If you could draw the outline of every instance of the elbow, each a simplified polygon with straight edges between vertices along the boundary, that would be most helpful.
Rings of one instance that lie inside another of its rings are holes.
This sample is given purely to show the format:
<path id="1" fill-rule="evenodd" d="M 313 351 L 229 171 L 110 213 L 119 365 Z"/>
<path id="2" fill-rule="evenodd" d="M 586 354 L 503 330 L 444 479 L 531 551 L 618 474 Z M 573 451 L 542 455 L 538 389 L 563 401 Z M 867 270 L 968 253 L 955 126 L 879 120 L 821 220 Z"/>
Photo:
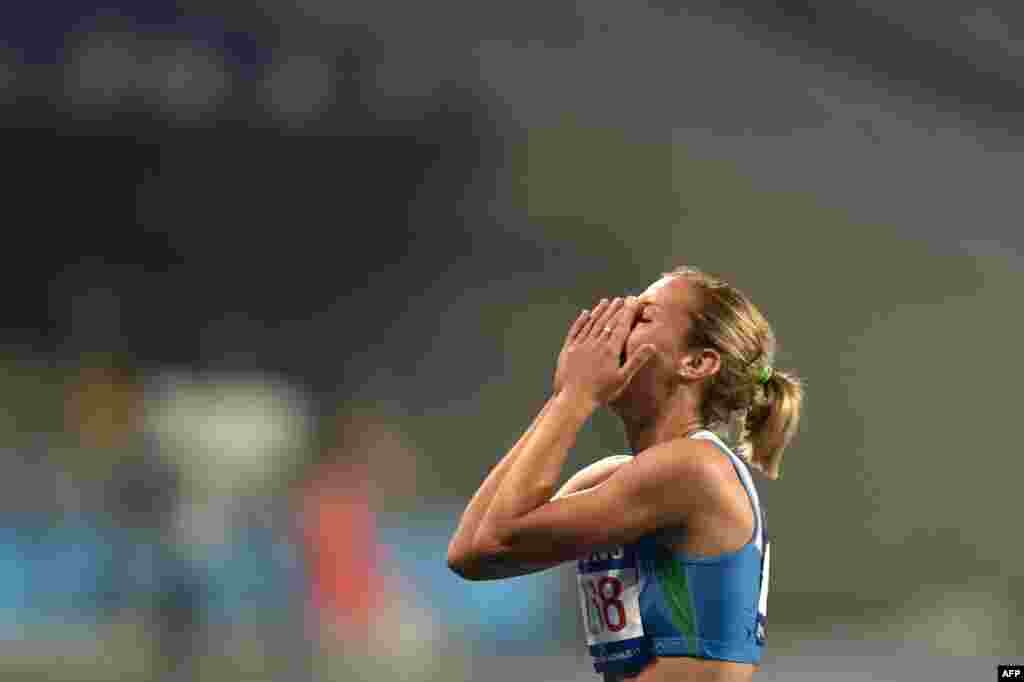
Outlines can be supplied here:
<path id="1" fill-rule="evenodd" d="M 480 579 L 470 563 L 464 559 L 460 558 L 454 558 L 449 556 L 447 564 L 449 569 L 456 575 L 465 580 L 470 581 L 475 581 Z"/>
<path id="2" fill-rule="evenodd" d="M 460 577 L 466 578 L 467 558 L 468 553 L 465 547 L 465 543 L 458 542 L 454 537 L 448 546 L 447 553 L 447 567 L 454 573 Z"/>
<path id="3" fill-rule="evenodd" d="M 454 542 L 449 545 L 447 556 L 447 567 L 456 575 L 465 580 L 472 581 L 479 580 L 479 564 L 481 563 L 478 554 L 470 549 L 463 546 L 457 546 Z"/>
<path id="4" fill-rule="evenodd" d="M 450 570 L 461 578 L 468 581 L 479 581 L 494 579 L 492 574 L 497 554 L 486 548 L 495 546 L 491 544 L 481 543 L 479 535 L 471 548 L 459 548 L 450 544 L 447 555 L 447 565 Z"/>
<path id="5" fill-rule="evenodd" d="M 468 580 L 472 580 L 471 573 L 469 569 L 469 562 L 465 552 L 460 551 L 453 545 L 449 545 L 447 556 L 447 565 L 450 570 L 461 578 Z"/>
<path id="6" fill-rule="evenodd" d="M 454 556 L 450 554 L 447 561 L 448 568 L 455 574 L 464 580 L 471 581 L 478 581 L 485 580 L 486 576 L 483 570 L 485 562 L 478 558 L 474 558 L 459 556 Z"/>

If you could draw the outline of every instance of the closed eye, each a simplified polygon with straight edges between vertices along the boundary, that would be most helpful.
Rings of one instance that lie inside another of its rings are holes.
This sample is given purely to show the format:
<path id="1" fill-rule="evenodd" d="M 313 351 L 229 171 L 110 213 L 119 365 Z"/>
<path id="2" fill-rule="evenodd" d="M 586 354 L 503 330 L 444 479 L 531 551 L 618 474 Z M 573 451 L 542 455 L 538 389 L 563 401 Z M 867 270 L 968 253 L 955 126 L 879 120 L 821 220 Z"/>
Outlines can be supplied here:
<path id="1" fill-rule="evenodd" d="M 650 314 L 650 304 L 644 304 L 641 308 L 634 321 L 633 327 L 635 328 L 638 325 L 648 323 L 652 321 Z"/>

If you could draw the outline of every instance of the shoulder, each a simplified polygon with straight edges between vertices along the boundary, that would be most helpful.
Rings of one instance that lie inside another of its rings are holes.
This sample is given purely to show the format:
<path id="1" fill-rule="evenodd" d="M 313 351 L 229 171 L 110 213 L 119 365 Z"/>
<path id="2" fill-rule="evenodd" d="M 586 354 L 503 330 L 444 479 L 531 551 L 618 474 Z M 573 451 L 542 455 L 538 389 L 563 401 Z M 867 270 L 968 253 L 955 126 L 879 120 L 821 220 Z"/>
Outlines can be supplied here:
<path id="1" fill-rule="evenodd" d="M 552 499 L 556 499 L 588 489 L 602 483 L 618 470 L 622 466 L 634 458 L 630 455 L 613 455 L 594 462 L 575 473 L 561 488 Z"/>
<path id="2" fill-rule="evenodd" d="M 624 454 L 607 456 L 596 461 L 585 467 L 580 471 L 590 471 L 601 472 L 609 470 L 614 470 L 634 459 L 633 455 Z"/>
<path id="3" fill-rule="evenodd" d="M 655 445 L 643 451 L 624 468 L 628 469 L 635 484 L 648 490 L 666 493 L 676 493 L 685 490 L 689 499 L 698 503 L 717 495 L 736 478 L 730 459 L 722 453 L 714 443 L 705 439 L 679 438 Z"/>
<path id="4" fill-rule="evenodd" d="M 584 475 L 594 477 L 606 478 L 611 475 L 621 467 L 635 460 L 634 456 L 624 454 L 608 456 L 594 462 L 580 470 L 577 475 Z"/>

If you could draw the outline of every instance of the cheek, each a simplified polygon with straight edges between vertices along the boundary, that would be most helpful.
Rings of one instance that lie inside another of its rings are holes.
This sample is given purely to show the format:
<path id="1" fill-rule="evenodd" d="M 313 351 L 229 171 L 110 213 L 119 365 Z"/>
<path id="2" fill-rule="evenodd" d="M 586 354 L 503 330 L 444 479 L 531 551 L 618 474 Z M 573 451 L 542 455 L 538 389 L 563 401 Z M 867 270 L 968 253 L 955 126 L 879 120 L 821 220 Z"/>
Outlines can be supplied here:
<path id="1" fill-rule="evenodd" d="M 655 345 L 660 351 L 666 348 L 665 341 L 662 334 L 659 334 L 657 329 L 646 325 L 641 325 L 634 328 L 628 339 L 627 344 L 628 349 L 632 351 L 644 345 L 649 344 Z"/>
<path id="2" fill-rule="evenodd" d="M 643 346 L 649 344 L 656 346 L 656 357 L 649 361 L 648 365 L 660 364 L 663 360 L 667 347 L 663 339 L 658 338 L 658 335 L 638 328 L 631 333 L 627 340 L 625 351 L 625 356 L 630 356 Z"/>

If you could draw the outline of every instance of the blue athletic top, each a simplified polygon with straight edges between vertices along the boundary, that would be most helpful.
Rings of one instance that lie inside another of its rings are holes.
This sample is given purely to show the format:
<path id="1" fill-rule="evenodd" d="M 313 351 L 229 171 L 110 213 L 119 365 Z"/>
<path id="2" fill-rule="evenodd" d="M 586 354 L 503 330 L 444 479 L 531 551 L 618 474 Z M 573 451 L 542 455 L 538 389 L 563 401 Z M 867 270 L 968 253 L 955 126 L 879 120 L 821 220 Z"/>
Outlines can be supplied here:
<path id="1" fill-rule="evenodd" d="M 596 671 L 629 675 L 640 670 L 655 656 L 684 656 L 759 664 L 765 640 L 766 606 L 769 577 L 769 546 L 763 512 L 748 465 L 713 433 L 701 430 L 690 437 L 710 440 L 730 459 L 754 509 L 755 525 L 752 537 L 740 550 L 711 557 L 696 557 L 674 552 L 658 542 L 658 532 L 610 552 L 593 554 L 578 561 L 581 603 L 587 640 Z"/>

